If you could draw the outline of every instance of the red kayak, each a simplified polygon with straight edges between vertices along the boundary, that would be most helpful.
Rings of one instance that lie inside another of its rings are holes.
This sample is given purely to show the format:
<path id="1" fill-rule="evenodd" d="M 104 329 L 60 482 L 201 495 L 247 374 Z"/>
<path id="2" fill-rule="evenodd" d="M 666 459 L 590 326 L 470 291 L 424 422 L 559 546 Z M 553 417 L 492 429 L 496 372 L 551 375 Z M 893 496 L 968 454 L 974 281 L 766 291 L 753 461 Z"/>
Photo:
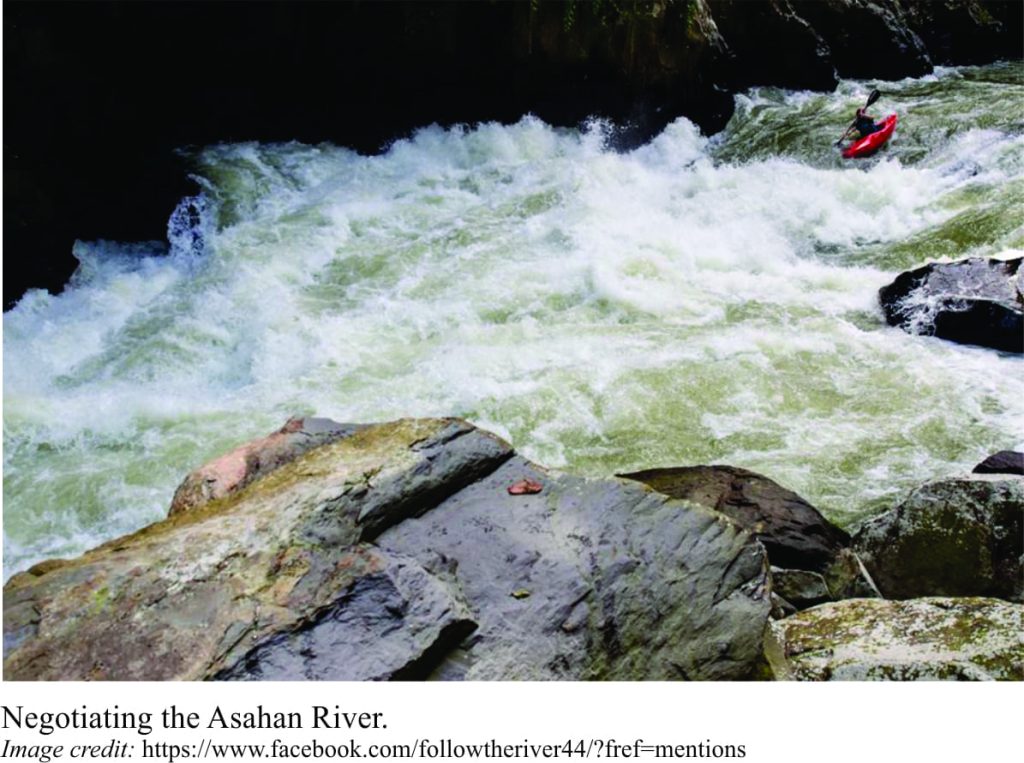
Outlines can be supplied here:
<path id="1" fill-rule="evenodd" d="M 880 123 L 881 129 L 856 141 L 842 151 L 842 157 L 847 158 L 857 158 L 871 155 L 886 143 L 894 132 L 897 122 L 897 114 L 891 114 Z"/>

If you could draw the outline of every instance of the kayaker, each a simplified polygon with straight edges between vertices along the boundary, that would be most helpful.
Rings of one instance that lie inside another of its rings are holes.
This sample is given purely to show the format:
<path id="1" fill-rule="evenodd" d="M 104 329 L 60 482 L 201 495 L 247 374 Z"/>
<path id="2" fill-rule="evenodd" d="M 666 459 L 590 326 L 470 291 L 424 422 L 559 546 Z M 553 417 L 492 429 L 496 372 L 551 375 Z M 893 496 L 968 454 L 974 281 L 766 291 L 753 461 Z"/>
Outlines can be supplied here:
<path id="1" fill-rule="evenodd" d="M 848 137 L 851 132 L 855 129 L 859 132 L 861 138 L 876 132 L 882 129 L 882 125 L 875 124 L 875 119 L 866 110 L 879 99 L 881 95 L 880 91 L 875 89 L 870 94 L 864 106 L 857 109 L 854 121 L 847 129 L 843 135 L 836 143 L 837 146 Z"/>
<path id="2" fill-rule="evenodd" d="M 880 130 L 882 125 L 876 124 L 875 118 L 868 114 L 866 108 L 862 107 L 857 109 L 855 120 L 853 125 L 860 134 L 861 138 Z"/>

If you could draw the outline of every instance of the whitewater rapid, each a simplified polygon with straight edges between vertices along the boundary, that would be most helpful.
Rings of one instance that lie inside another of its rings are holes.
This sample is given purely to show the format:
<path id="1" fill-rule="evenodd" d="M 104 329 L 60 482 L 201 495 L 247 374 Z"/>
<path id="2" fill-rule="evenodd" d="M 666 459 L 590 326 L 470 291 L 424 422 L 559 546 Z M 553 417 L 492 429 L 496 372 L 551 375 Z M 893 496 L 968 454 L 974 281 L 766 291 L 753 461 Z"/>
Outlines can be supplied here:
<path id="1" fill-rule="evenodd" d="M 646 146 L 621 154 L 607 148 L 610 128 L 597 121 L 582 130 L 555 129 L 529 116 L 510 126 L 427 127 L 370 158 L 333 145 L 239 144 L 208 147 L 194 158 L 203 193 L 172 215 L 168 257 L 142 244 L 76 243 L 80 269 L 64 294 L 30 291 L 4 318 L 4 577 L 44 557 L 67 556 L 164 516 L 175 486 L 190 469 L 246 439 L 265 434 L 296 413 L 356 422 L 457 414 L 500 434 L 541 464 L 593 475 L 668 465 L 723 462 L 760 471 L 808 498 L 834 520 L 850 528 L 926 479 L 962 473 L 990 453 L 1024 441 L 1024 364 L 1019 358 L 908 334 L 884 325 L 876 292 L 901 270 L 937 257 L 1019 256 L 1024 246 L 1024 71 L 1017 65 L 941 70 L 930 77 L 893 83 L 844 82 L 834 95 L 758 90 L 737 96 L 737 113 L 725 132 L 709 140 L 681 118 Z M 886 153 L 865 162 L 844 163 L 831 146 L 854 108 L 876 84 L 886 92 L 876 111 L 900 113 L 900 126 Z"/>

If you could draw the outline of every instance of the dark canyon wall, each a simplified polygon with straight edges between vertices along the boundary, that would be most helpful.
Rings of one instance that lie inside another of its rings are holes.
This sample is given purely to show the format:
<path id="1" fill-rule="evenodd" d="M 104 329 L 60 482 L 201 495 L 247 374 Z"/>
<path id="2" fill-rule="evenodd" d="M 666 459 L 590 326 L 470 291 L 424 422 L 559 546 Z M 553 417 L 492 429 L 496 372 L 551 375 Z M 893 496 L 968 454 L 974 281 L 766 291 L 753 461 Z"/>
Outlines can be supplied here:
<path id="1" fill-rule="evenodd" d="M 74 239 L 146 240 L 163 238 L 168 214 L 190 187 L 175 148 L 225 141 L 262 140 L 332 141 L 372 153 L 420 124 L 515 120 L 528 111 L 555 125 L 574 125 L 591 115 L 606 116 L 625 126 L 619 138 L 624 146 L 644 140 L 680 114 L 691 118 L 708 133 L 722 128 L 732 111 L 731 92 L 757 83 L 829 90 L 840 76 L 894 78 L 924 74 L 935 64 L 963 64 L 1022 57 L 1022 3 L 1018 0 L 922 0 L 628 0 L 481 2 L 4 3 L 4 205 L 4 301 L 7 308 L 30 286 L 60 290 L 76 264 L 70 252 Z"/>

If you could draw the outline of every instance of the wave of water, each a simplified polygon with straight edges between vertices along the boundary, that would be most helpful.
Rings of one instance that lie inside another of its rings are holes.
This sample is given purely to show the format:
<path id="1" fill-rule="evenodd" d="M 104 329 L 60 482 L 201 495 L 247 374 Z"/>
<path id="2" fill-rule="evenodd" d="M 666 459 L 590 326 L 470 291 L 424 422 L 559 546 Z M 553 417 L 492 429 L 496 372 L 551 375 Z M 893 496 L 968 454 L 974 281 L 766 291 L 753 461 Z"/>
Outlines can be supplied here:
<path id="1" fill-rule="evenodd" d="M 606 149 L 607 127 L 558 130 L 528 116 L 515 125 L 423 130 L 372 158 L 333 146 L 240 144 L 209 147 L 196 158 L 204 194 L 183 202 L 170 221 L 171 256 L 158 255 L 144 245 L 76 244 L 81 268 L 63 295 L 30 292 L 4 318 L 4 575 L 46 556 L 68 555 L 164 516 L 174 487 L 189 469 L 246 439 L 267 433 L 295 412 L 363 422 L 409 416 L 460 415 L 509 438 L 521 452 L 545 464 L 594 475 L 673 464 L 729 463 L 760 471 L 801 493 L 848 527 L 926 479 L 960 473 L 996 449 L 1018 445 L 1024 434 L 1024 364 L 1018 359 L 886 328 L 876 294 L 900 270 L 932 258 L 977 254 L 1007 256 L 1024 250 L 1024 66 L 956 69 L 898 83 L 846 83 L 833 95 L 757 90 L 738 97 L 738 113 L 724 133 L 709 140 L 681 118 L 648 145 L 624 154 Z M 859 101 L 878 84 L 887 94 L 875 109 L 899 111 L 901 124 L 887 152 L 867 162 L 844 163 L 830 145 Z"/>

